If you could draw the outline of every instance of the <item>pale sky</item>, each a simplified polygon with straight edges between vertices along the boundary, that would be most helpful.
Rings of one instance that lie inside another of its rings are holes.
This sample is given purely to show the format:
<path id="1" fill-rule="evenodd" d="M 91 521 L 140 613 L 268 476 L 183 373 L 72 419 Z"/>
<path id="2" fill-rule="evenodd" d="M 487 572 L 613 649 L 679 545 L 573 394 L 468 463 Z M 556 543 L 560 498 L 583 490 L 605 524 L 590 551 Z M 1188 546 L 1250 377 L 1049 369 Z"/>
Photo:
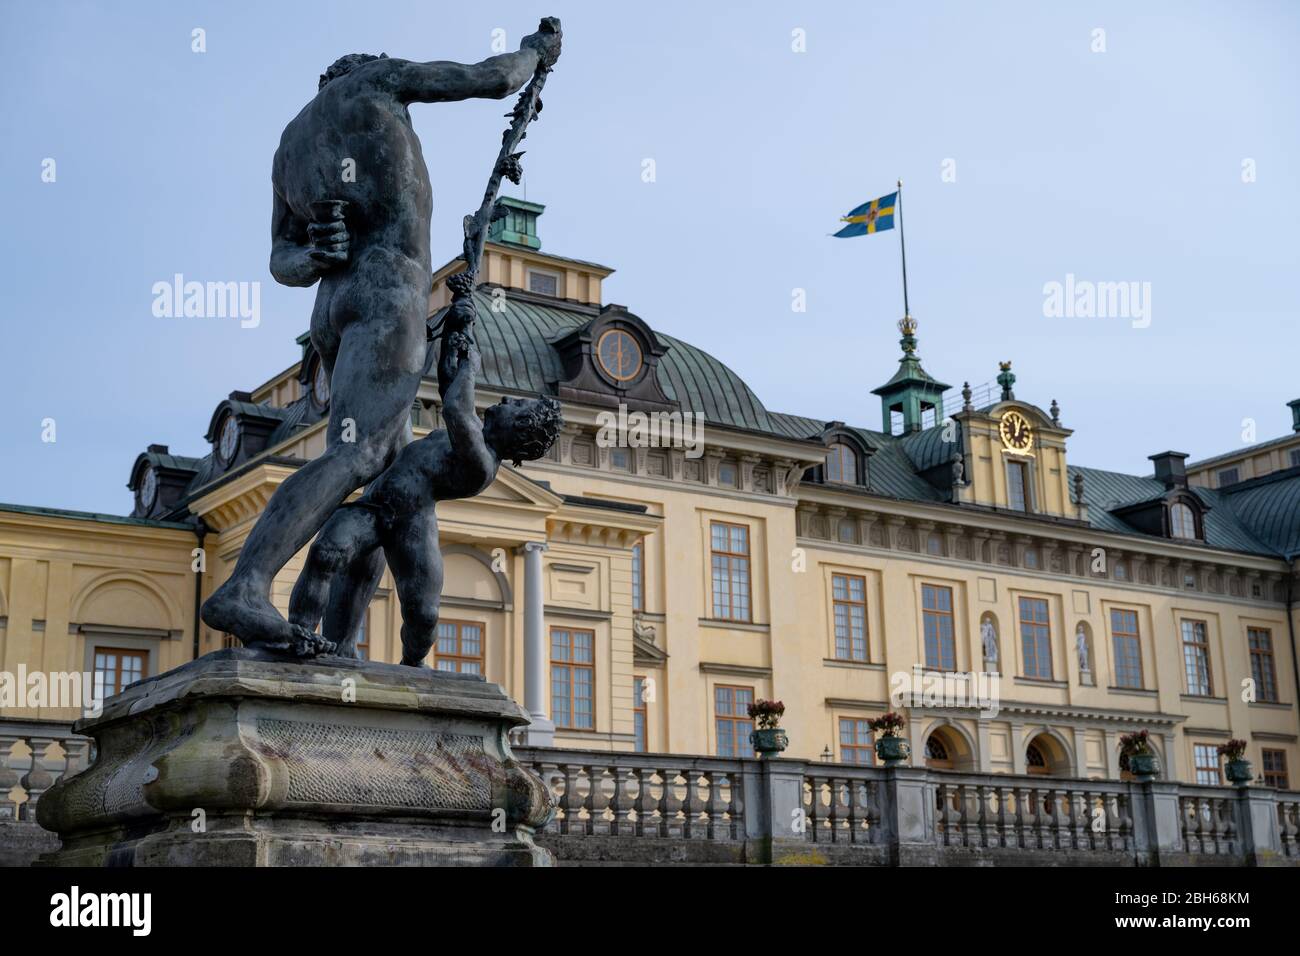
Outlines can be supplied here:
<path id="1" fill-rule="evenodd" d="M 880 428 L 877 387 L 895 371 L 902 303 L 897 232 L 833 241 L 839 215 L 903 182 L 911 306 L 927 371 L 952 385 L 991 381 L 1002 358 L 1014 360 L 1018 397 L 1043 406 L 1059 400 L 1072 463 L 1145 474 L 1148 455 L 1172 447 L 1200 458 L 1239 447 L 1246 418 L 1262 441 L 1290 430 L 1286 401 L 1300 396 L 1296 323 L 1300 269 L 1300 5 L 1292 3 L 519 3 L 349 2 L 18 4 L 0 6 L 0 178 L 3 200 L 0 366 L 0 501 L 127 514 L 129 466 L 150 441 L 198 456 L 213 407 L 233 389 L 250 389 L 295 362 L 315 291 L 279 287 L 268 274 L 271 159 L 282 127 L 315 92 L 318 73 L 344 52 L 475 61 L 492 54 L 493 31 L 503 29 L 510 49 L 547 14 L 563 19 L 565 51 L 545 90 L 545 111 L 526 139 L 527 198 L 548 205 L 540 224 L 544 250 L 614 266 L 604 297 L 721 358 L 748 382 L 768 409 Z M 434 184 L 433 255 L 436 266 L 459 253 L 459 219 L 478 204 L 511 101 L 411 107 Z M 261 282 L 261 322 L 154 317 L 152 286 L 180 272 L 189 280 Z M 1150 283 L 1150 320 L 1044 316 L 1045 283 L 1075 281 Z M 206 31 L 206 53 L 192 52 L 192 29 Z M 54 419 L 56 441 L 42 442 L 42 420 Z M 41 181 L 46 159 L 54 159 L 55 182 Z M 808 311 L 790 308 L 802 288 Z"/>

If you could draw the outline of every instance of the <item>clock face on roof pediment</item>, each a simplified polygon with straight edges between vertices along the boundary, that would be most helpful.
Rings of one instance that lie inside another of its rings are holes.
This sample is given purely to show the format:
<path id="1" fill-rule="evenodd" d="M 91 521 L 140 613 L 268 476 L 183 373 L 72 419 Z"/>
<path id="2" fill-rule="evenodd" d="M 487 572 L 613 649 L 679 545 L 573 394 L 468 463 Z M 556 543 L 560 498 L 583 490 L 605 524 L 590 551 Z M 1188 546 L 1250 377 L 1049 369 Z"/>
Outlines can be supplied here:
<path id="1" fill-rule="evenodd" d="M 657 377 L 658 361 L 669 350 L 645 322 L 622 306 L 610 304 L 604 307 L 592 320 L 551 342 L 562 363 L 564 378 L 554 384 L 559 398 L 599 405 L 626 404 L 631 408 L 672 410 L 676 406 L 663 391 Z"/>

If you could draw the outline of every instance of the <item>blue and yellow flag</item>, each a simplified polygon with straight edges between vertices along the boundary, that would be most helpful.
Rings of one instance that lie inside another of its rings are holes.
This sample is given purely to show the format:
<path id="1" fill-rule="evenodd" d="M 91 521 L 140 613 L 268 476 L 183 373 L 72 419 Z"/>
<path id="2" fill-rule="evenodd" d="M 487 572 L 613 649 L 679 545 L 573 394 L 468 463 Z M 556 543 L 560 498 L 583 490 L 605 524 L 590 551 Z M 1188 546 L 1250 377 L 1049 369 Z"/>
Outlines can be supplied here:
<path id="1" fill-rule="evenodd" d="M 856 207 L 840 220 L 849 224 L 832 235 L 838 238 L 847 238 L 870 234 L 893 228 L 897 196 L 896 192 Z"/>

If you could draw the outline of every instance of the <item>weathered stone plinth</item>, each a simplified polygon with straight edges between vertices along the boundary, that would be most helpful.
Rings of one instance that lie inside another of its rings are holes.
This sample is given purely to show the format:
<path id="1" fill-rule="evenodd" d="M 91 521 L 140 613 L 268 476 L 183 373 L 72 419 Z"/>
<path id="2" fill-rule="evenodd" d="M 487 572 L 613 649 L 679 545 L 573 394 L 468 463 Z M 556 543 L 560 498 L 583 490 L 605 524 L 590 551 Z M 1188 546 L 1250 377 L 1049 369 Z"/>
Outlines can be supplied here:
<path id="1" fill-rule="evenodd" d="M 298 663 L 252 649 L 222 650 L 134 686 L 106 703 L 102 716 L 78 721 L 75 730 L 96 740 L 99 756 L 88 770 L 60 781 L 44 794 L 37 808 L 39 824 L 61 836 L 63 848 L 42 861 L 54 865 L 124 866 L 445 865 L 550 865 L 550 854 L 534 845 L 533 833 L 554 811 L 549 793 L 540 779 L 514 761 L 506 735 L 529 718 L 498 686 L 476 677 L 331 657 Z"/>

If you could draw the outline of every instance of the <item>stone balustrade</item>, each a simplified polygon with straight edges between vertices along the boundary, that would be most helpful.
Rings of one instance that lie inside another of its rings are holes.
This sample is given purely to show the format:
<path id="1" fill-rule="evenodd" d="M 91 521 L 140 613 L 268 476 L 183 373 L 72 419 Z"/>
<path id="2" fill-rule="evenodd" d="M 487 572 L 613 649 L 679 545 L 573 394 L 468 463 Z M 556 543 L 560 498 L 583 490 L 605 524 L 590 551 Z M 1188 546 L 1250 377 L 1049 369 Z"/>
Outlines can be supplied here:
<path id="1" fill-rule="evenodd" d="M 91 758 L 91 741 L 87 738 L 72 734 L 69 723 L 22 720 L 0 720 L 0 819 L 35 820 L 35 808 L 40 796 L 65 774 L 75 774 L 89 765 Z"/>
<path id="2" fill-rule="evenodd" d="M 1110 781 L 811 763 L 794 760 L 727 759 L 659 754 L 632 754 L 515 747 L 517 758 L 541 775 L 556 797 L 559 812 L 538 839 L 563 862 L 701 863 L 803 863 L 845 865 L 988 865 L 999 863 L 1038 865 L 1300 865 L 1300 794 L 1253 787 L 1211 787 L 1160 781 Z"/>

